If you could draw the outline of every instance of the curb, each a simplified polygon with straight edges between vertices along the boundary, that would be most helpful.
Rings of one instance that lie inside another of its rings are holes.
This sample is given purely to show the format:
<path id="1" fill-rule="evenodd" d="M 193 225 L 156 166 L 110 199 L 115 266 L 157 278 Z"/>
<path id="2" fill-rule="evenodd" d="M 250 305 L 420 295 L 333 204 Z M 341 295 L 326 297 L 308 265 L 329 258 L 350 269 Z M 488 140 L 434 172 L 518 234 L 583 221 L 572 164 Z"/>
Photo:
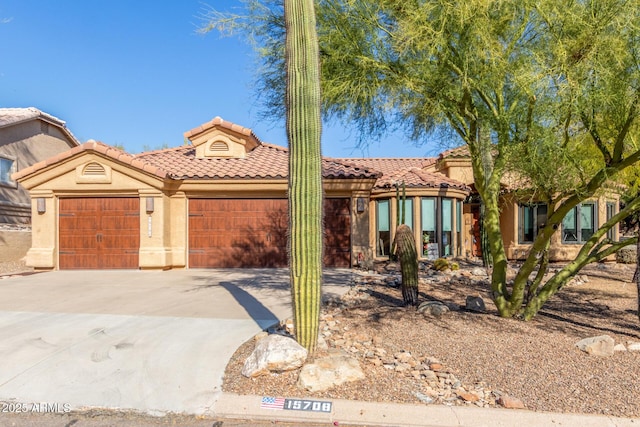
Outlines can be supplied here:
<path id="1" fill-rule="evenodd" d="M 311 423 L 337 426 L 344 425 L 374 426 L 423 427 L 518 427 L 523 426 L 544 427 L 551 426 L 574 427 L 640 427 L 640 419 L 619 418 L 596 415 L 553 413 L 539 412 L 521 410 L 435 405 L 423 405 L 377 402 L 354 401 L 338 399 L 312 399 L 332 402 L 332 409 L 330 413 L 289 410 L 264 409 L 260 407 L 262 396 L 233 394 L 223 392 L 215 403 L 214 412 L 215 417 L 232 419 L 267 420 L 279 422 Z"/>

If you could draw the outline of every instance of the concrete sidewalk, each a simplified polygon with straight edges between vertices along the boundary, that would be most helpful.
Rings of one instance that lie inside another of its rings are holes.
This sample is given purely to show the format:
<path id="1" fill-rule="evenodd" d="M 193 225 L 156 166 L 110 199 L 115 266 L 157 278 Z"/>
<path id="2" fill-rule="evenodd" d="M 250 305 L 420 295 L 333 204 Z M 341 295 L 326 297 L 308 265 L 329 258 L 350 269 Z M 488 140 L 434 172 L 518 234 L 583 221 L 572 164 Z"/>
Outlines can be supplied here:
<path id="1" fill-rule="evenodd" d="M 321 424 L 340 426 L 362 425 L 367 426 L 436 427 L 547 427 L 551 426 L 574 427 L 640 427 L 640 419 L 630 419 L 593 415 L 548 413 L 519 410 L 479 408 L 455 406 L 399 404 L 315 398 L 311 400 L 332 402 L 332 413 L 326 413 L 286 410 L 260 409 L 261 396 L 247 396 L 228 393 L 222 393 L 214 407 L 214 415 L 219 418 L 260 420 Z"/>

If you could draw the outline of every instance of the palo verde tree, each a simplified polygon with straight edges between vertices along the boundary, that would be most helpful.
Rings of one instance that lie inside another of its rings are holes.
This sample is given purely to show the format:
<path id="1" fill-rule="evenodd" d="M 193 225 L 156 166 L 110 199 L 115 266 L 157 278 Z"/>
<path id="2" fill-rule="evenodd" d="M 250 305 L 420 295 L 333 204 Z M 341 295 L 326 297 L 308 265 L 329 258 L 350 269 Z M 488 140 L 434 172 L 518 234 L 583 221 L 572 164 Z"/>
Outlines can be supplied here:
<path id="1" fill-rule="evenodd" d="M 638 166 L 640 149 L 634 136 L 638 134 L 640 83 L 640 0 L 524 0 L 520 1 L 492 0 L 318 0 L 316 8 L 322 67 L 322 90 L 325 115 L 354 124 L 366 142 L 366 137 L 377 136 L 398 124 L 417 140 L 437 135 L 455 135 L 469 150 L 476 188 L 485 209 L 483 223 L 493 264 L 491 283 L 492 297 L 501 316 L 532 319 L 544 303 L 587 264 L 602 260 L 630 242 L 610 242 L 605 239 L 607 231 L 627 216 L 640 209 L 640 199 L 635 198 L 584 241 L 577 256 L 557 273 L 546 275 L 551 237 L 562 229 L 563 219 L 583 202 L 608 190 L 622 170 Z M 507 257 L 501 232 L 499 198 L 507 177 L 519 175 L 531 198 L 547 203 L 547 221 L 539 231 L 513 282 L 507 282 Z M 263 25 L 249 29 L 259 37 L 265 71 L 259 77 L 268 115 L 282 110 L 278 101 L 283 79 L 278 70 L 282 59 L 277 19 L 268 18 L 277 0 L 256 9 Z"/>

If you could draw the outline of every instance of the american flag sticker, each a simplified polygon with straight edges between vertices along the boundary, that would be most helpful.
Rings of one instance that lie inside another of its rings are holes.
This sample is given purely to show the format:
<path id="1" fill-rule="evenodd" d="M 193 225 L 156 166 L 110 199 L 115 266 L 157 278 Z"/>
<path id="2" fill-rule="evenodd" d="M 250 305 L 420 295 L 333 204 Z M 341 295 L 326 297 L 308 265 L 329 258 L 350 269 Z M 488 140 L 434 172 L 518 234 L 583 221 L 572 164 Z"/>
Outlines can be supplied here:
<path id="1" fill-rule="evenodd" d="M 262 402 L 261 400 L 260 408 L 280 410 L 282 410 L 284 406 L 285 402 L 285 398 L 277 397 L 279 398 L 273 397 L 262 397 Z"/>

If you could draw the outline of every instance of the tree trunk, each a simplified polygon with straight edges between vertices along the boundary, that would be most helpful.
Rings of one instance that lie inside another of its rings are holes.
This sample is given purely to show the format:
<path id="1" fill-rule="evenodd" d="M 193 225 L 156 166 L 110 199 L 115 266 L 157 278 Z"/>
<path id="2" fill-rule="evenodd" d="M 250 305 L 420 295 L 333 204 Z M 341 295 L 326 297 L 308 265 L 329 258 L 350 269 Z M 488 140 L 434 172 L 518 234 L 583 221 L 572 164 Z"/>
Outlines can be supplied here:
<path id="1" fill-rule="evenodd" d="M 637 314 L 640 321 L 640 227 L 638 230 L 638 240 L 636 244 L 637 257 L 636 258 L 636 269 L 634 273 L 633 280 L 636 284 L 637 288 L 637 292 L 638 306 Z"/>
<path id="2" fill-rule="evenodd" d="M 417 305 L 418 299 L 418 285 L 419 281 L 418 276 L 418 259 L 414 234 L 409 226 L 402 224 L 397 229 L 394 241 L 394 245 L 401 265 L 402 285 L 402 292 L 404 304 L 413 306 Z"/>
<path id="3" fill-rule="evenodd" d="M 289 148 L 289 261 L 296 340 L 312 354 L 317 346 L 321 297 L 323 236 L 322 201 L 323 197 L 320 142 L 321 138 L 320 81 L 319 48 L 316 31 L 314 0 L 285 0 L 286 54 L 287 87 L 286 94 L 286 126 Z"/>

